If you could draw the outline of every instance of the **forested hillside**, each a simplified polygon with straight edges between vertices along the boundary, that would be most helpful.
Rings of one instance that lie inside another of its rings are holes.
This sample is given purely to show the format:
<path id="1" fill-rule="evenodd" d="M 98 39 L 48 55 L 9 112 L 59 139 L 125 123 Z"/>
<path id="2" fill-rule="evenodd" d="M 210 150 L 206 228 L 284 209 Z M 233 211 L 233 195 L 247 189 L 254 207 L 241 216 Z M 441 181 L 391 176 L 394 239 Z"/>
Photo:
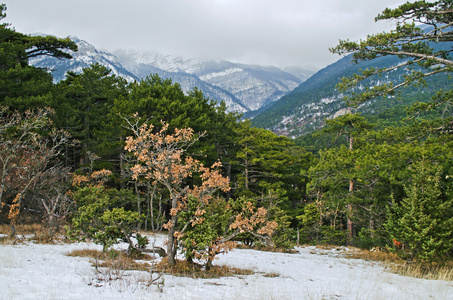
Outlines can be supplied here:
<path id="1" fill-rule="evenodd" d="M 381 69 L 394 67 L 404 63 L 408 59 L 395 56 L 385 56 L 369 61 L 362 61 L 356 65 L 352 63 L 352 54 L 347 56 L 319 71 L 292 91 L 270 106 L 253 113 L 252 124 L 257 127 L 269 129 L 276 133 L 295 138 L 321 128 L 325 123 L 325 119 L 333 118 L 345 112 L 349 105 L 342 98 L 352 91 L 341 91 L 336 87 L 341 78 L 348 77 L 363 70 L 371 68 Z M 395 94 L 379 98 L 352 109 L 364 115 L 371 115 L 381 114 L 380 119 L 385 119 L 389 109 L 394 112 L 398 110 L 400 120 L 405 114 L 405 107 L 413 104 L 418 101 L 425 101 L 435 94 L 439 89 L 448 89 L 451 85 L 451 80 L 447 74 L 440 74 L 432 78 L 428 78 L 426 85 L 415 86 L 399 91 Z M 360 90 L 365 86 L 372 86 L 384 82 L 393 82 L 409 74 L 410 70 L 406 68 L 398 68 L 380 77 L 369 78 L 361 83 L 354 91 Z M 438 51 L 452 48 L 453 43 L 444 43 L 431 45 Z"/>
<path id="2" fill-rule="evenodd" d="M 129 244 L 129 253 L 147 252 L 148 240 L 137 231 L 164 231 L 167 235 L 166 249 L 153 249 L 166 256 L 169 266 L 177 265 L 176 252 L 181 250 L 188 263 L 202 262 L 205 270 L 209 270 L 216 255 L 233 249 L 237 243 L 287 252 L 295 243 L 349 245 L 365 248 L 387 249 L 412 262 L 424 264 L 450 261 L 453 254 L 453 161 L 451 72 L 453 67 L 451 57 L 453 34 L 451 0 L 428 3 L 417 1 L 382 13 L 377 19 L 399 21 L 394 31 L 369 36 L 367 40 L 358 42 L 342 41 L 331 52 L 350 55 L 335 64 L 334 72 L 321 71 L 284 99 L 281 116 L 287 116 L 286 129 L 293 137 L 317 128 L 316 134 L 303 136 L 295 140 L 252 125 L 252 121 L 240 121 L 240 115 L 228 112 L 225 104 L 211 101 L 197 88 L 185 94 L 180 85 L 152 74 L 140 81 L 128 82 L 100 64 L 94 64 L 78 73 L 70 72 L 56 84 L 49 73 L 28 63 L 32 57 L 50 56 L 64 60 L 71 60 L 68 50 L 76 51 L 77 45 L 71 40 L 29 35 L 17 32 L 8 24 L 0 25 L 0 103 L 0 179 L 1 223 L 10 225 L 13 236 L 17 225 L 29 222 L 43 222 L 49 240 L 62 233 L 75 240 L 90 239 L 103 246 L 104 252 L 122 240 Z M 403 22 L 412 19 L 424 22 L 431 29 L 423 31 L 414 24 Z M 321 110 L 313 100 L 315 94 L 330 110 Z M 272 130 L 282 130 L 276 117 Z M 296 133 L 288 129 L 291 121 L 298 128 Z M 6 6 L 1 5 L 1 20 L 5 17 Z M 350 66 L 351 62 L 360 63 L 361 70 Z M 291 109 L 298 122 L 286 115 Z M 335 116 L 340 108 L 348 108 Z M 273 109 L 266 111 L 271 117 Z"/>

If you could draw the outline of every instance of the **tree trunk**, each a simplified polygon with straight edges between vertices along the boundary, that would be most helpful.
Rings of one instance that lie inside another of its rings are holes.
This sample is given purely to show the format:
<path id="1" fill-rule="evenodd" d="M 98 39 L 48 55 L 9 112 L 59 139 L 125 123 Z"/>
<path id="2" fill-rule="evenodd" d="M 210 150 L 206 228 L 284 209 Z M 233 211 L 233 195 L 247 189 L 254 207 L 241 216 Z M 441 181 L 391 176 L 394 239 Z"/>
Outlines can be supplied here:
<path id="1" fill-rule="evenodd" d="M 10 223 L 11 231 L 10 237 L 12 238 L 16 236 L 16 230 L 15 226 L 13 222 Z"/>
<path id="2" fill-rule="evenodd" d="M 348 237 L 348 241 L 351 242 L 353 237 L 353 223 L 351 218 L 352 216 L 352 205 L 350 202 L 347 206 L 347 215 L 348 213 L 347 220 L 347 225 Z M 349 193 L 351 196 L 354 188 L 353 181 L 354 180 L 350 179 L 349 184 Z M 349 150 L 352 151 L 353 149 L 353 138 L 350 134 L 349 139 Z"/>
<path id="3" fill-rule="evenodd" d="M 213 260 L 214 259 L 214 255 L 213 257 L 209 257 L 205 266 L 205 270 L 208 271 L 211 269 Z"/>
<path id="4" fill-rule="evenodd" d="M 177 220 L 177 214 L 173 214 L 175 215 L 172 215 L 170 220 L 171 222 L 171 226 L 168 230 L 168 234 L 167 255 L 168 263 L 171 267 L 172 266 L 176 264 L 175 257 L 176 255 L 175 238 L 174 234 L 176 230 Z M 169 194 L 171 195 L 172 203 L 171 207 L 176 209 L 178 201 L 177 200 L 180 194 L 179 195 Z M 171 194 L 171 190 L 169 187 L 170 192 Z"/>
<path id="5" fill-rule="evenodd" d="M 135 191 L 137 198 L 137 210 L 140 216 L 141 213 L 141 209 L 140 204 L 141 203 L 140 192 L 138 188 L 138 184 L 137 180 L 134 181 L 134 185 Z M 141 224 L 139 221 L 137 224 L 137 230 L 140 230 L 141 226 Z"/>
<path id="6" fill-rule="evenodd" d="M 351 241 L 353 237 L 353 223 L 350 216 L 352 213 L 352 204 L 348 204 L 347 206 L 348 212 L 347 226 L 348 236 L 348 240 Z"/>
<path id="7" fill-rule="evenodd" d="M 149 196 L 148 194 L 149 200 L 148 210 L 150 211 L 151 221 L 151 228 L 153 232 L 155 231 L 154 222 L 154 216 L 153 205 L 155 193 L 156 187 L 156 185 L 153 185 L 152 193 Z M 149 192 L 150 188 L 148 185 L 148 190 Z"/>
<path id="8" fill-rule="evenodd" d="M 173 225 L 168 231 L 167 256 L 168 264 L 168 265 L 173 266 L 176 264 L 175 256 L 176 256 L 175 238 L 174 236 L 176 225 L 174 222 L 176 221 L 176 216 L 172 216 L 171 220 Z"/>
<path id="9" fill-rule="evenodd" d="M 227 176 L 230 180 L 231 183 L 231 170 L 232 168 L 231 163 L 228 163 L 227 170 Z M 226 202 L 228 202 L 231 196 L 231 189 L 229 189 L 226 194 Z"/>

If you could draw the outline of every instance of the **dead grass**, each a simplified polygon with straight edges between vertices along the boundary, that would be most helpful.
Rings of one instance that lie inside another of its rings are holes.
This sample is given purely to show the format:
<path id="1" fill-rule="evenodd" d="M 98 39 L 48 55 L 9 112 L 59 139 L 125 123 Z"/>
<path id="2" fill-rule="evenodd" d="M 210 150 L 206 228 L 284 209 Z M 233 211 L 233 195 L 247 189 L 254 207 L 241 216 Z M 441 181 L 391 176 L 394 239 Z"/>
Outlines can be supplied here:
<path id="1" fill-rule="evenodd" d="M 151 256 L 143 253 L 137 253 L 135 252 L 131 255 L 127 255 L 126 251 L 115 250 L 111 250 L 107 252 L 102 252 L 101 250 L 89 249 L 77 249 L 79 250 L 74 250 L 68 253 L 67 256 L 71 256 L 86 257 L 100 260 L 105 259 L 113 259 L 119 257 L 127 257 L 133 260 L 151 260 L 155 259 Z"/>
<path id="2" fill-rule="evenodd" d="M 393 273 L 405 276 L 423 279 L 434 280 L 438 280 L 453 281 L 453 262 L 451 261 L 444 265 L 440 265 L 435 263 L 425 264 L 419 264 L 415 263 L 402 265 L 393 265 L 389 266 L 389 270 Z"/>
<path id="3" fill-rule="evenodd" d="M 87 249 L 80 249 L 78 250 L 74 250 L 67 254 L 67 256 L 87 257 L 92 259 L 91 261 L 93 266 L 97 268 L 106 268 L 118 270 L 128 270 L 149 271 L 150 264 L 143 262 L 137 262 L 136 260 L 142 260 L 148 261 L 153 259 L 151 256 L 144 254 L 139 253 L 129 256 L 123 251 L 113 250 L 108 251 L 110 252 L 103 252 L 99 250 Z"/>
<path id="4" fill-rule="evenodd" d="M 105 257 L 106 254 L 101 251 L 97 250 L 89 249 L 81 249 L 77 250 L 74 250 L 66 254 L 67 256 L 76 257 L 86 257 L 96 259 L 100 259 L 104 257 Z"/>
<path id="5" fill-rule="evenodd" d="M 440 280 L 453 281 L 453 259 L 444 264 L 430 263 L 420 263 L 418 262 L 408 263 L 400 258 L 396 254 L 385 251 L 371 251 L 359 249 L 355 249 L 356 251 L 345 253 L 347 257 L 371 261 L 380 262 L 386 266 L 386 270 L 392 273 L 404 276 L 423 279 L 434 280 Z"/>
<path id="6" fill-rule="evenodd" d="M 163 273 L 181 277 L 202 278 L 207 279 L 224 277 L 246 275 L 251 275 L 255 273 L 254 271 L 248 269 L 244 269 L 236 268 L 225 266 L 212 266 L 209 270 L 205 270 L 203 266 L 195 263 L 190 263 L 185 260 L 177 260 L 175 266 L 169 266 L 165 257 L 160 263 L 155 266 L 155 271 Z"/>
<path id="7" fill-rule="evenodd" d="M 276 273 L 267 273 L 262 276 L 270 278 L 280 277 L 280 274 Z"/>
<path id="8" fill-rule="evenodd" d="M 3 236 L 1 237 L 0 238 L 0 245 L 11 245 L 15 244 L 16 240 L 15 238 L 11 238 L 10 236 Z"/>
<path id="9" fill-rule="evenodd" d="M 250 249 L 254 250 L 270 252 L 281 253 L 292 253 L 290 254 L 298 253 L 298 251 L 293 249 L 286 249 L 282 248 L 272 247 L 261 245 L 255 245 L 251 246 L 243 244 L 237 244 L 236 248 L 239 249 Z"/>
<path id="10" fill-rule="evenodd" d="M 42 232 L 42 225 L 39 223 L 33 223 L 35 224 L 16 225 L 16 234 L 19 235 L 24 235 L 37 234 L 41 232 Z M 0 224 L 0 234 L 5 234 L 10 235 L 11 233 L 11 229 L 10 225 L 6 224 L 2 224 L 1 226 Z"/>
<path id="11" fill-rule="evenodd" d="M 43 244 L 54 244 L 60 242 L 70 242 L 70 240 L 66 237 L 63 226 L 60 231 L 61 232 L 56 233 L 51 237 L 49 236 L 47 231 L 41 223 L 34 223 L 32 224 L 24 224 L 15 226 L 16 232 L 16 237 L 12 237 L 12 240 L 16 243 L 23 240 L 32 240 L 36 243 Z M 0 227 L 0 234 L 4 234 L 10 237 L 11 233 L 11 226 L 3 223 Z"/>
<path id="12" fill-rule="evenodd" d="M 87 249 L 81 249 L 77 250 L 74 250 L 67 254 L 67 256 L 87 257 L 92 259 L 92 264 L 96 269 L 103 268 L 107 268 L 113 270 L 127 270 L 150 271 L 151 266 L 154 272 L 183 277 L 198 278 L 216 278 L 232 276 L 251 275 L 255 273 L 254 271 L 246 269 L 235 268 L 226 266 L 212 266 L 209 270 L 205 270 L 204 266 L 194 263 L 193 265 L 185 260 L 177 260 L 176 266 L 169 266 L 165 257 L 160 263 L 152 265 L 146 262 L 139 262 L 136 260 L 154 260 L 151 256 L 144 254 L 138 253 L 128 257 L 123 251 L 112 250 L 105 253 L 99 250 Z M 271 273 L 273 274 L 265 274 L 266 277 L 277 277 L 280 275 Z"/>
<path id="13" fill-rule="evenodd" d="M 404 261 L 395 254 L 387 251 L 371 251 L 357 248 L 353 248 L 352 247 L 353 251 L 347 252 L 345 254 L 347 257 L 352 258 L 365 260 L 385 263 L 389 264 L 393 263 L 398 264 L 402 264 L 406 262 Z"/>
<path id="14" fill-rule="evenodd" d="M 143 271 L 148 272 L 150 269 L 150 264 L 149 264 L 145 262 L 138 262 L 129 257 L 125 256 L 120 256 L 119 258 L 115 259 L 108 259 L 104 261 L 99 261 L 97 260 L 92 262 L 93 266 L 97 268 L 107 268 L 117 270 L 124 270 L 122 271 L 131 270 Z"/>

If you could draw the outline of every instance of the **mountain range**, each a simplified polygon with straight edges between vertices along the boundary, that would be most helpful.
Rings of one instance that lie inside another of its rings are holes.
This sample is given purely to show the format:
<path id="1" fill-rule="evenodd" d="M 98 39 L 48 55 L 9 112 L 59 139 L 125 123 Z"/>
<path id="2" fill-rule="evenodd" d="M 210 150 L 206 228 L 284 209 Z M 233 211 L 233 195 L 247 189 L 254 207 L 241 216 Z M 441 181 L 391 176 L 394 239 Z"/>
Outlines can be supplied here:
<path id="1" fill-rule="evenodd" d="M 203 61 L 149 52 L 144 53 L 128 50 L 118 50 L 111 53 L 98 50 L 91 44 L 75 37 L 70 37 L 78 44 L 79 52 L 72 53 L 73 60 L 59 60 L 47 57 L 36 58 L 31 61 L 34 66 L 51 69 L 55 81 L 63 80 L 67 71 L 82 72 L 83 68 L 89 67 L 93 63 L 99 63 L 111 69 L 113 74 L 124 77 L 128 81 L 140 80 L 151 74 L 157 74 L 163 78 L 169 78 L 176 83 L 187 93 L 196 88 L 200 89 L 206 97 L 226 103 L 228 111 L 243 113 L 244 118 L 249 118 L 254 126 L 271 130 L 277 134 L 295 138 L 311 132 L 323 126 L 326 119 L 335 117 L 351 110 L 343 100 L 344 94 L 336 90 L 336 84 L 344 77 L 348 77 L 366 68 L 384 68 L 399 64 L 403 61 L 397 57 L 389 56 L 358 64 L 351 64 L 352 59 L 351 55 L 341 58 L 336 62 L 316 72 L 296 67 L 282 69 L 275 67 L 240 64 L 226 61 Z M 451 81 L 445 73 L 428 78 L 428 87 L 423 87 L 423 93 L 416 87 L 405 89 L 398 95 L 376 100 L 360 106 L 353 110 L 364 114 L 381 114 L 386 110 L 409 105 L 419 100 L 424 101 L 440 89 L 451 89 Z M 408 69 L 397 69 L 376 79 L 369 79 L 361 84 L 372 86 L 384 81 L 396 81 L 407 73 Z M 451 48 L 453 45 L 443 45 Z"/>
<path id="2" fill-rule="evenodd" d="M 67 71 L 82 72 L 83 68 L 89 67 L 92 63 L 99 63 L 111 69 L 113 74 L 120 76 L 129 81 L 140 80 L 151 74 L 157 74 L 162 78 L 170 78 L 174 83 L 178 83 L 186 94 L 196 87 L 201 90 L 205 96 L 218 101 L 224 101 L 229 111 L 243 113 L 255 111 L 271 104 L 290 92 L 313 74 L 314 70 L 308 70 L 296 67 L 291 67 L 284 70 L 276 67 L 240 64 L 226 61 L 204 61 L 160 54 L 152 52 L 141 53 L 129 50 L 118 50 L 111 53 L 99 50 L 89 43 L 72 35 L 71 39 L 78 45 L 78 52 L 70 52 L 74 59 L 68 60 L 59 60 L 49 57 L 40 57 L 30 60 L 33 65 L 51 70 L 55 81 L 63 80 Z"/>

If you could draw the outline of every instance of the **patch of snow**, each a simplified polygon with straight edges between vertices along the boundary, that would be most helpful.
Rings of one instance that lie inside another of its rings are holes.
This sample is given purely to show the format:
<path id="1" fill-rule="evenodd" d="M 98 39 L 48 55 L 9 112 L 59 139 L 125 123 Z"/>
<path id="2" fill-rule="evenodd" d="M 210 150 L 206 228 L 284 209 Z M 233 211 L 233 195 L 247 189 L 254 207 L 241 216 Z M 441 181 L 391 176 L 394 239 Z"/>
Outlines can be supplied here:
<path id="1" fill-rule="evenodd" d="M 331 97 L 333 98 L 324 98 L 319 101 L 324 104 L 328 104 L 333 102 L 337 100 L 335 97 Z"/>
<path id="2" fill-rule="evenodd" d="M 244 70 L 241 68 L 234 67 L 236 68 L 230 68 L 220 72 L 210 73 L 206 75 L 200 76 L 199 78 L 206 81 L 212 79 L 212 78 L 221 77 L 227 76 L 238 72 L 242 72 Z"/>
<path id="3" fill-rule="evenodd" d="M 453 294 L 453 282 L 416 279 L 387 273 L 381 265 L 356 259 L 347 259 L 342 254 L 350 250 L 346 248 L 331 250 L 324 250 L 313 247 L 297 247 L 298 254 L 273 253 L 250 250 L 236 249 L 225 255 L 221 255 L 213 264 L 252 269 L 255 275 L 228 277 L 213 279 L 196 279 L 164 275 L 164 283 L 162 293 L 153 284 L 149 287 L 142 283 L 150 274 L 146 272 L 130 271 L 124 273 L 121 280 L 102 281 L 96 283 L 94 270 L 88 258 L 70 257 L 65 255 L 75 249 L 101 249 L 100 246 L 89 243 L 50 245 L 35 244 L 30 242 L 22 245 L 4 245 L 0 247 L 0 286 L 2 299 L 170 299 L 399 299 L 450 299 Z M 165 236 L 157 236 L 155 240 L 156 246 L 164 246 Z"/>

